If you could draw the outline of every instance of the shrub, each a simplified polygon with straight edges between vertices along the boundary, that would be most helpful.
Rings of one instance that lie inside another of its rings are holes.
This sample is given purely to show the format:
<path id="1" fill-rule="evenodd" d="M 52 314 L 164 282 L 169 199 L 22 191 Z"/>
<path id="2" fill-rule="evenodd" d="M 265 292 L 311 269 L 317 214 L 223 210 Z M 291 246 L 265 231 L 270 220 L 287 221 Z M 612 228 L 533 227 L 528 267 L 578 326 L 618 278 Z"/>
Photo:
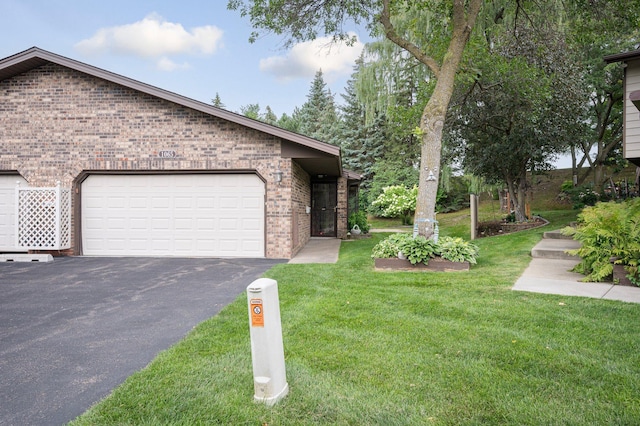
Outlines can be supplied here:
<path id="1" fill-rule="evenodd" d="M 454 262 L 463 262 L 467 261 L 471 264 L 476 264 L 476 258 L 479 252 L 479 248 L 475 245 L 458 237 L 459 238 L 447 237 L 441 237 L 438 241 L 438 254 L 444 259 Z"/>
<path id="2" fill-rule="evenodd" d="M 405 233 L 394 234 L 379 242 L 372 250 L 372 258 L 393 258 L 397 256 L 398 252 L 402 252 L 412 264 L 422 263 L 427 264 L 430 259 L 440 255 L 444 259 L 455 262 L 462 262 L 467 261 L 472 264 L 476 264 L 476 259 L 479 250 L 477 246 L 460 238 L 445 237 L 441 237 L 437 243 L 434 241 L 421 236 L 414 238 L 411 234 Z"/>
<path id="3" fill-rule="evenodd" d="M 349 215 L 348 222 L 348 227 L 350 231 L 356 224 L 363 233 L 367 233 L 370 229 L 370 225 L 368 221 L 366 212 L 362 211 L 358 211 L 353 213 Z"/>
<path id="4" fill-rule="evenodd" d="M 640 258 L 640 198 L 621 203 L 609 202 L 599 202 L 595 206 L 587 207 L 579 214 L 577 228 L 564 228 L 563 233 L 570 235 L 582 244 L 581 248 L 569 252 L 581 257 L 581 261 L 573 270 L 587 275 L 584 281 L 603 281 L 611 275 L 613 268 L 610 258 L 616 258 L 616 263 L 624 265 L 630 279 L 636 284 L 640 279 L 638 272 L 638 262 Z"/>
<path id="5" fill-rule="evenodd" d="M 379 242 L 372 250 L 372 258 L 393 258 L 398 256 L 398 252 L 402 251 L 401 247 L 408 239 L 412 239 L 412 235 L 405 233 L 396 233 Z"/>
<path id="6" fill-rule="evenodd" d="M 432 240 L 419 235 L 414 238 L 410 238 L 403 243 L 400 248 L 402 252 L 410 262 L 412 264 L 423 263 L 426 265 L 431 258 L 435 257 L 437 250 L 437 244 Z"/>
<path id="7" fill-rule="evenodd" d="M 381 210 L 381 217 L 401 217 L 403 220 L 403 224 L 407 224 L 408 220 L 415 210 L 416 206 L 418 188 L 416 187 L 409 189 L 401 185 L 385 187 L 377 199 L 373 201 L 372 206 Z"/>
<path id="8" fill-rule="evenodd" d="M 587 206 L 594 206 L 597 202 L 606 200 L 608 198 L 594 191 L 591 185 L 583 185 L 574 187 L 571 182 L 567 181 L 562 184 L 559 196 L 560 200 L 567 200 L 571 202 L 574 209 L 581 209 Z"/>
<path id="9" fill-rule="evenodd" d="M 469 207 L 469 184 L 468 179 L 463 176 L 450 176 L 446 185 L 441 181 L 443 185 L 438 188 L 436 203 L 436 211 L 439 213 L 445 213 L 457 211 Z"/>

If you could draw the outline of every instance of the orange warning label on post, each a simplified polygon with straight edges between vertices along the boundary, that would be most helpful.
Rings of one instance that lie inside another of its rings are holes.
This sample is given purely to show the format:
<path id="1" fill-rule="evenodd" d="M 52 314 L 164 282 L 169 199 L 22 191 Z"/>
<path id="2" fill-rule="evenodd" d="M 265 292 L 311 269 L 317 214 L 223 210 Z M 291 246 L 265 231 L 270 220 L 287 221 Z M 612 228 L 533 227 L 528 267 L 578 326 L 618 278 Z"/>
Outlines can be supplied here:
<path id="1" fill-rule="evenodd" d="M 256 327 L 264 327 L 264 320 L 263 303 L 262 299 L 250 299 L 251 321 L 251 326 Z"/>

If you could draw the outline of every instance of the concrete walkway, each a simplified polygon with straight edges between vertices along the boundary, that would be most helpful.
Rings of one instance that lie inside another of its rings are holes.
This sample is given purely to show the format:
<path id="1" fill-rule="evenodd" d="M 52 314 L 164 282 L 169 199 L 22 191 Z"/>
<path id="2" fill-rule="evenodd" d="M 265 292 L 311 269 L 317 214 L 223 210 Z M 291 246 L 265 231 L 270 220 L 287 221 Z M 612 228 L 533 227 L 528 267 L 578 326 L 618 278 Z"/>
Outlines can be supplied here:
<path id="1" fill-rule="evenodd" d="M 578 243 L 574 240 L 561 238 L 558 231 L 545 232 L 545 237 L 531 250 L 532 259 L 529 265 L 513 286 L 513 290 L 540 293 L 587 297 L 623 301 L 633 303 L 640 303 L 640 288 L 635 287 L 615 285 L 611 283 L 599 283 L 581 282 L 585 275 L 569 272 L 580 260 L 565 253 L 565 251 L 579 247 Z"/>
<path id="2" fill-rule="evenodd" d="M 300 264 L 323 263 L 337 263 L 338 259 L 341 240 L 336 238 L 316 237 L 312 237 L 302 249 L 298 252 L 296 256 L 289 260 L 288 264 Z"/>

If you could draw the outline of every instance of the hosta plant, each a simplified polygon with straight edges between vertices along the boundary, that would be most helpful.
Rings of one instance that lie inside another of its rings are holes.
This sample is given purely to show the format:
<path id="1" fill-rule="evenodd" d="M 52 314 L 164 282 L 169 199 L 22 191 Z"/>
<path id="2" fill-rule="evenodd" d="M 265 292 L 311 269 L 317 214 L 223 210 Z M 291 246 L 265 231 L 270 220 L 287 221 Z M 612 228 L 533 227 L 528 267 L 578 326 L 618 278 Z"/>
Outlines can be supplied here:
<path id="1" fill-rule="evenodd" d="M 401 247 L 403 246 L 406 241 L 412 238 L 411 234 L 403 233 L 396 233 L 386 238 L 375 245 L 372 251 L 372 258 L 394 258 L 398 256 L 398 253 L 402 251 Z"/>
<path id="2" fill-rule="evenodd" d="M 430 259 L 436 256 L 437 252 L 437 243 L 430 239 L 428 239 L 422 236 L 417 236 L 414 238 L 409 238 L 401 245 L 400 250 L 412 264 L 423 263 L 426 265 Z"/>
<path id="3" fill-rule="evenodd" d="M 440 237 L 437 245 L 438 249 L 438 254 L 444 259 L 454 262 L 468 262 L 471 264 L 476 264 L 476 258 L 479 252 L 479 248 L 475 245 L 458 237 L 457 238 L 449 237 Z"/>
<path id="4" fill-rule="evenodd" d="M 372 258 L 392 258 L 397 257 L 400 251 L 412 264 L 422 263 L 428 264 L 429 260 L 435 257 L 439 256 L 444 259 L 454 262 L 468 262 L 472 264 L 476 264 L 476 258 L 478 254 L 478 247 L 475 245 L 460 238 L 442 237 L 437 242 L 420 236 L 414 237 L 406 232 L 399 234 L 394 234 L 379 242 L 372 250 Z"/>

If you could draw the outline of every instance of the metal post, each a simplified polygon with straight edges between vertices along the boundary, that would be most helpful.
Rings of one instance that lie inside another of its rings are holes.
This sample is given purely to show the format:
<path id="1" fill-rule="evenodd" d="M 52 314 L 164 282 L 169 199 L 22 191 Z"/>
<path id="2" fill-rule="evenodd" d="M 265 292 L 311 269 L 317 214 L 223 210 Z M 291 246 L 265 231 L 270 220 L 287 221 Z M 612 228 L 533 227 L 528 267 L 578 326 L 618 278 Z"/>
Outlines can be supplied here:
<path id="1" fill-rule="evenodd" d="M 478 196 L 475 194 L 470 194 L 470 199 L 471 221 L 470 232 L 471 236 L 471 240 L 475 240 L 477 238 L 478 216 Z"/>

